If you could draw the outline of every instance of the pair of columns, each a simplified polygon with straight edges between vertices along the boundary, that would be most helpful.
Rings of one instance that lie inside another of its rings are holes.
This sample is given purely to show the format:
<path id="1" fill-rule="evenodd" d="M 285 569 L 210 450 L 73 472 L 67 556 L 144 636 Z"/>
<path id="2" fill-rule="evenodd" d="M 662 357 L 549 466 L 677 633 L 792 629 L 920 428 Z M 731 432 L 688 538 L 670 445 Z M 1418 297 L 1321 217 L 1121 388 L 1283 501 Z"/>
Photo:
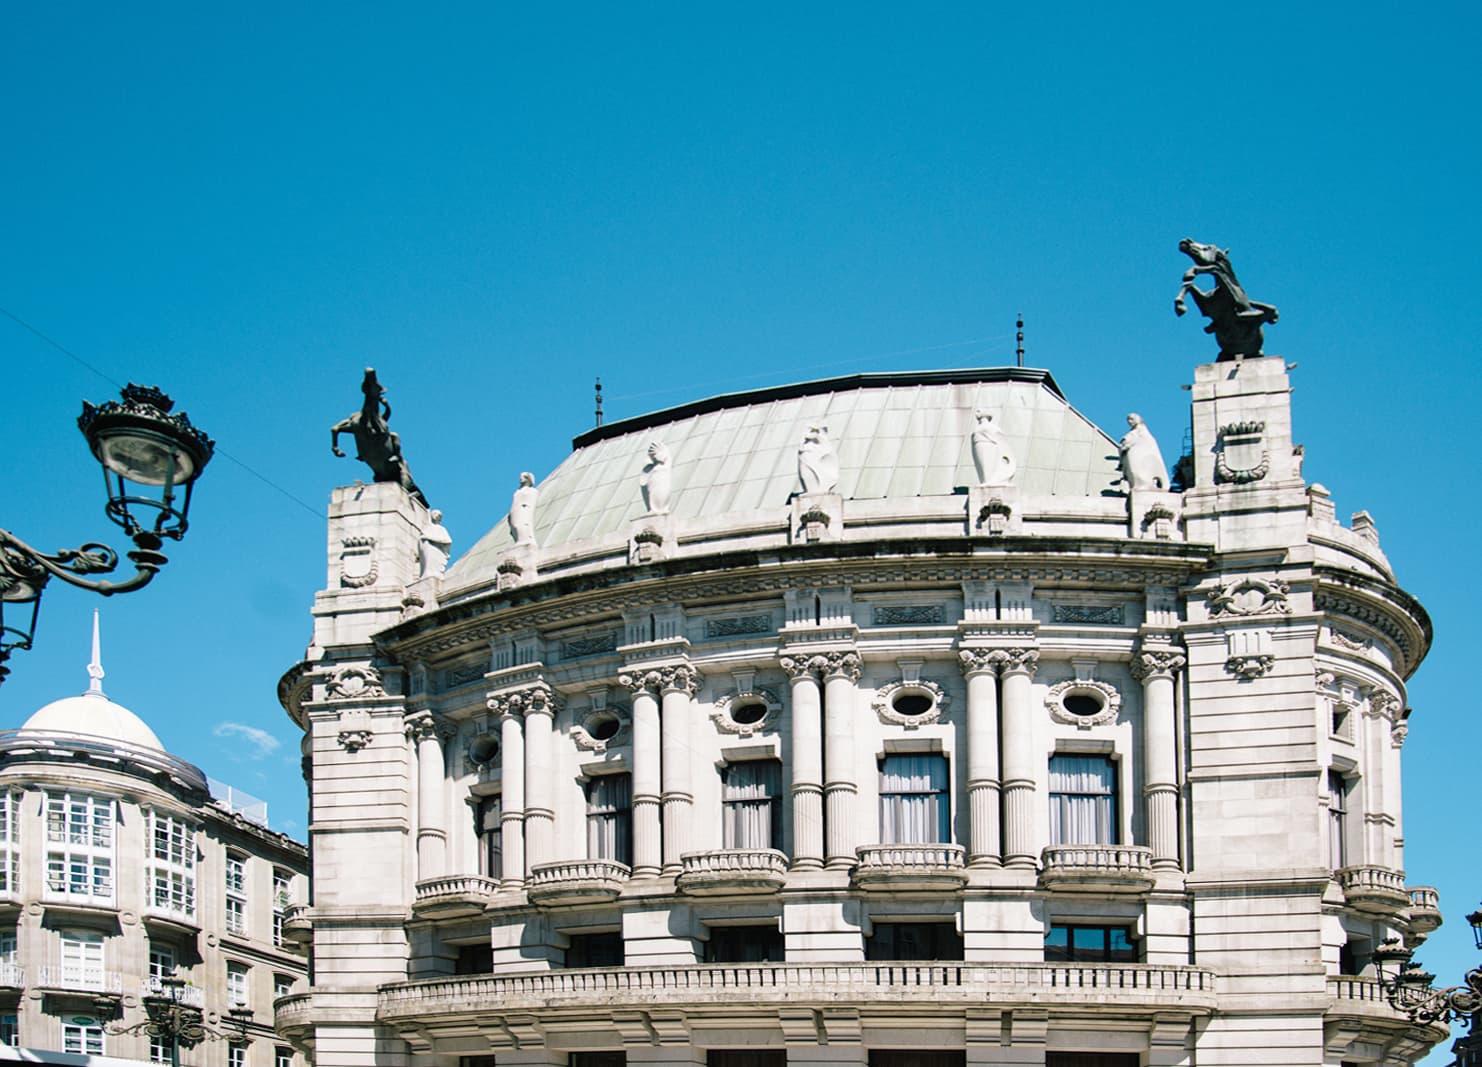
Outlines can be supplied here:
<path id="1" fill-rule="evenodd" d="M 694 800 L 691 779 L 693 745 L 690 735 L 693 699 L 701 684 L 701 677 L 690 665 L 682 663 L 632 671 L 619 676 L 619 682 L 632 691 L 633 765 L 632 769 L 633 877 L 649 877 L 679 872 L 682 856 L 690 847 Z"/>
<path id="2" fill-rule="evenodd" d="M 793 866 L 798 869 L 847 868 L 856 862 L 854 803 L 858 791 L 855 776 L 853 740 L 856 686 L 861 672 L 861 659 L 855 651 L 829 651 L 806 656 L 784 656 L 779 662 L 790 678 L 792 731 Z"/>

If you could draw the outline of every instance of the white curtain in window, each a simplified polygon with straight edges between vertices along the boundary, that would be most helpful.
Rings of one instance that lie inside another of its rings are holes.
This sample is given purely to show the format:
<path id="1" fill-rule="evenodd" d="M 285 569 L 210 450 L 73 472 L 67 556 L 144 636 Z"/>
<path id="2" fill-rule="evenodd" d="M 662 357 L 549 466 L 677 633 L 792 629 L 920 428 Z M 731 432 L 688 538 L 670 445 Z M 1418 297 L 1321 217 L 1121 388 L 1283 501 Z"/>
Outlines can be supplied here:
<path id="1" fill-rule="evenodd" d="M 624 863 L 630 863 L 631 780 L 628 774 L 614 774 L 595 777 L 587 786 L 588 810 L 587 821 L 589 858 L 614 860 Z"/>
<path id="2" fill-rule="evenodd" d="M 880 766 L 880 817 L 881 839 L 884 843 L 942 843 L 949 839 L 946 759 L 939 755 L 887 756 Z"/>
<path id="3" fill-rule="evenodd" d="M 1054 756 L 1050 762 L 1050 835 L 1052 844 L 1109 844 L 1117 842 L 1117 820 L 1115 766 L 1109 758 L 1094 756 Z"/>
<path id="4" fill-rule="evenodd" d="M 728 764 L 723 771 L 723 848 L 775 848 L 773 840 L 774 809 L 781 786 L 781 765 L 775 760 L 758 760 Z"/>

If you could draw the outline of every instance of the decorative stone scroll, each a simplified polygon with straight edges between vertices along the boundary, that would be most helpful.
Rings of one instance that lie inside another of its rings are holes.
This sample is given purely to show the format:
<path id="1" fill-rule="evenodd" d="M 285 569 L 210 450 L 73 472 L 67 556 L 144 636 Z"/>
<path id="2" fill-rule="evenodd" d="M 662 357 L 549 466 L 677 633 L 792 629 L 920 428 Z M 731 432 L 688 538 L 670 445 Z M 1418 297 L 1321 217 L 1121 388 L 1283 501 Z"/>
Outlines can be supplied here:
<path id="1" fill-rule="evenodd" d="M 1244 577 L 1227 582 L 1208 592 L 1207 599 L 1210 615 L 1215 617 L 1223 615 L 1247 616 L 1290 613 L 1289 584 L 1281 579 L 1268 580 L 1254 577 Z"/>
<path id="2" fill-rule="evenodd" d="M 950 699 L 941 687 L 933 682 L 920 678 L 890 682 L 878 689 L 871 704 L 881 722 L 904 727 L 909 730 L 938 721 Z M 914 714 L 897 707 L 903 698 L 929 702 Z"/>
<path id="3" fill-rule="evenodd" d="M 1049 689 L 1046 696 L 1045 706 L 1054 721 L 1084 729 L 1115 723 L 1120 715 L 1121 697 L 1117 689 L 1109 683 L 1091 678 L 1077 678 L 1058 683 Z M 1068 702 L 1077 697 L 1083 697 L 1100 705 L 1100 710 L 1081 712 L 1072 709 L 1077 705 Z"/>
<path id="4" fill-rule="evenodd" d="M 372 742 L 374 735 L 369 714 L 362 709 L 348 709 L 339 713 L 336 741 L 346 752 L 355 753 L 369 746 Z"/>
<path id="5" fill-rule="evenodd" d="M 375 698 L 385 696 L 382 676 L 376 668 L 366 665 L 344 665 L 335 669 L 326 682 L 326 699 L 330 701 L 340 701 L 364 698 Z"/>
<path id="6" fill-rule="evenodd" d="M 1241 679 L 1250 680 L 1261 677 L 1271 672 L 1275 664 L 1275 656 L 1266 652 L 1255 654 L 1239 654 L 1228 657 L 1224 666 L 1225 671 Z"/>
<path id="7" fill-rule="evenodd" d="M 1175 649 L 1145 649 L 1133 656 L 1130 665 L 1130 670 L 1134 678 L 1140 682 L 1159 675 L 1171 676 L 1186 665 L 1187 660 L 1183 653 Z"/>

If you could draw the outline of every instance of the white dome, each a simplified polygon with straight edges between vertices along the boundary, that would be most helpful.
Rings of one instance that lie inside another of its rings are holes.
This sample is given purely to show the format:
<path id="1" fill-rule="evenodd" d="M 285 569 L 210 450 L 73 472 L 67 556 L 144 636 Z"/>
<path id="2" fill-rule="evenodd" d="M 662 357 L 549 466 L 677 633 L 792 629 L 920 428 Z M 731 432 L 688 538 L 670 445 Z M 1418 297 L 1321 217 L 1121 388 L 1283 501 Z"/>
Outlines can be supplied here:
<path id="1" fill-rule="evenodd" d="M 47 704 L 32 715 L 21 728 L 21 732 L 35 731 L 95 737 L 163 751 L 164 746 L 146 723 L 131 711 L 99 693 L 90 692 L 82 695 L 65 698 Z"/>

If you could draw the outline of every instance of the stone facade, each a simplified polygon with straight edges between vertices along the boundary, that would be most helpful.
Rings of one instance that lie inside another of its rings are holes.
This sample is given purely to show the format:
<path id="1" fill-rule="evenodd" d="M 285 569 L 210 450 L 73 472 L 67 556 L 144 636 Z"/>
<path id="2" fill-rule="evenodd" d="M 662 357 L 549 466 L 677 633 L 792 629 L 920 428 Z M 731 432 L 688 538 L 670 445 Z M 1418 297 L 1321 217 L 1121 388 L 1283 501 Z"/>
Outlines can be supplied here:
<path id="1" fill-rule="evenodd" d="M 416 579 L 417 537 L 428 513 L 395 485 L 359 485 L 333 493 L 328 584 L 316 601 L 314 645 L 279 687 L 311 761 L 314 987 L 278 1002 L 278 1028 L 325 1067 L 575 1064 L 1020 1064 L 1052 1067 L 1409 1064 L 1446 1035 L 1387 1008 L 1367 953 L 1389 935 L 1419 942 L 1440 920 L 1434 891 L 1406 882 L 1399 798 L 1406 683 L 1430 645 L 1428 617 L 1395 583 L 1370 522 L 1342 527 L 1324 490 L 1301 479 L 1285 364 L 1268 357 L 1197 367 L 1192 397 L 1193 450 L 1178 492 L 1121 483 L 1116 443 L 1070 408 L 1047 373 L 1017 368 L 856 377 L 717 399 L 590 431 L 539 489 L 532 536 L 517 543 L 501 522 L 442 577 Z M 826 423 L 838 484 L 802 493 L 787 453 Z M 970 448 L 975 418 L 992 414 L 998 476 L 979 486 Z M 656 440 L 666 444 L 664 506 L 649 514 L 639 486 Z"/>

